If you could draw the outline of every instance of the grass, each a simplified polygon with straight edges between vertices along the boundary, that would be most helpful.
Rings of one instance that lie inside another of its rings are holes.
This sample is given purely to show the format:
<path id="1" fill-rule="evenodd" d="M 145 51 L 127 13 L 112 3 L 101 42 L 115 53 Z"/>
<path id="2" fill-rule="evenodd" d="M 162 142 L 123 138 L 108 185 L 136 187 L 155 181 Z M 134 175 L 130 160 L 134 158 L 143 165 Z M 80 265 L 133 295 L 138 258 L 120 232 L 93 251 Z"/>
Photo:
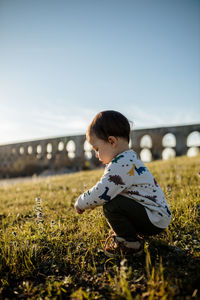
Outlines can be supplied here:
<path id="1" fill-rule="evenodd" d="M 172 223 L 167 231 L 145 241 L 145 250 L 144 255 L 138 258 L 107 259 L 102 250 L 102 245 L 108 233 L 108 227 L 100 207 L 92 211 L 88 210 L 82 215 L 76 214 L 73 207 L 75 200 L 81 193 L 95 184 L 104 170 L 87 171 L 66 175 L 45 178 L 34 181 L 1 186 L 0 191 L 0 299 L 160 299 L 194 299 L 200 297 L 200 194 L 200 156 L 193 158 L 182 157 L 167 161 L 161 161 L 151 162 L 148 166 L 166 194 L 173 217 Z M 39 196 L 42 200 L 36 200 Z"/>

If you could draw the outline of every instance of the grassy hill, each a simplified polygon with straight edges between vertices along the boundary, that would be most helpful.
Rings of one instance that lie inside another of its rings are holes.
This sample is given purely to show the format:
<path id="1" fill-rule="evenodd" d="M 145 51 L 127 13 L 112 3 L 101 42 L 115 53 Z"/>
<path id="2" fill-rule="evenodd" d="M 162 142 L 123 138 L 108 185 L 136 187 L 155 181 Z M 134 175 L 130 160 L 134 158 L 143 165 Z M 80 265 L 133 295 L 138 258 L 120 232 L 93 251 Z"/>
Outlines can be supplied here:
<path id="1" fill-rule="evenodd" d="M 158 161 L 147 164 L 149 168 L 161 186 L 167 197 L 169 205 L 173 215 L 173 220 L 168 230 L 162 234 L 146 240 L 144 255 L 139 258 L 133 258 L 107 259 L 102 250 L 103 243 L 108 234 L 108 228 L 101 207 L 91 211 L 87 211 L 82 215 L 76 214 L 73 208 L 75 200 L 81 193 L 95 184 L 102 174 L 104 170 L 88 171 L 66 175 L 45 178 L 34 181 L 1 186 L 0 191 L 0 299 L 133 299 L 168 299 L 172 298 L 181 299 L 197 299 L 200 295 L 199 285 L 200 280 L 200 156 L 193 158 L 182 157 L 167 161 Z M 36 201 L 35 197 L 40 197 L 42 201 Z"/>

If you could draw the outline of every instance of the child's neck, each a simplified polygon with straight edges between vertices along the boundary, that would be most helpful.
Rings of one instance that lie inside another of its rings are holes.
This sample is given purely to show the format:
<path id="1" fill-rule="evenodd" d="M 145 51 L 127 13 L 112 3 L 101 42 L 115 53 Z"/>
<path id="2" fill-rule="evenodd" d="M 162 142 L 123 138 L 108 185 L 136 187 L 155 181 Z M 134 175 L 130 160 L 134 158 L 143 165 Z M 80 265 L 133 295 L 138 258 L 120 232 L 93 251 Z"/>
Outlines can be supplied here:
<path id="1" fill-rule="evenodd" d="M 116 149 L 116 155 L 114 156 L 116 156 L 125 151 L 129 150 L 129 146 L 128 142 L 124 142 L 124 140 L 119 140 L 118 143 L 118 145 Z"/>

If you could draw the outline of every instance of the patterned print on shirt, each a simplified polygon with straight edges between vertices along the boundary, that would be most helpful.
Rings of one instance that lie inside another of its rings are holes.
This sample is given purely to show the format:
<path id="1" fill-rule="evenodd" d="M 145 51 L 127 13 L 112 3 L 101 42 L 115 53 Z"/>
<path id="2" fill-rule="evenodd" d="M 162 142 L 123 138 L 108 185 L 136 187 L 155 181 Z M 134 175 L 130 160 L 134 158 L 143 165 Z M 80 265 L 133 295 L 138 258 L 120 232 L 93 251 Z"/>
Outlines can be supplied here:
<path id="1" fill-rule="evenodd" d="M 168 207 L 167 206 L 166 204 L 165 207 L 169 216 L 171 216 L 171 213 Z"/>
<path id="2" fill-rule="evenodd" d="M 132 195 L 136 195 L 141 196 L 139 192 L 137 191 L 128 191 L 128 194 Z"/>
<path id="3" fill-rule="evenodd" d="M 105 190 L 103 194 L 99 196 L 100 199 L 104 199 L 104 200 L 108 201 L 112 198 L 111 197 L 107 195 L 107 194 L 109 190 L 109 188 L 107 187 L 105 187 Z"/>
<path id="4" fill-rule="evenodd" d="M 144 197 L 150 200 L 151 200 L 156 203 L 156 200 L 157 196 L 156 195 L 152 196 L 148 195 L 145 195 Z"/>
<path id="5" fill-rule="evenodd" d="M 137 160 L 139 160 L 139 157 L 137 153 L 135 151 L 134 154 L 136 156 L 133 156 L 134 159 L 136 157 Z"/>
<path id="6" fill-rule="evenodd" d="M 113 163 L 117 163 L 118 161 L 119 160 L 124 157 L 124 155 L 120 155 L 118 156 L 111 161 Z"/>
<path id="7" fill-rule="evenodd" d="M 137 191 L 128 191 L 128 194 L 132 195 L 136 195 L 141 197 L 146 198 L 156 203 L 156 199 L 157 197 L 155 194 L 154 196 L 148 195 L 143 195 L 141 194 Z"/>
<path id="8" fill-rule="evenodd" d="M 137 171 L 138 175 L 140 175 L 144 172 L 146 171 L 146 167 L 141 167 L 137 168 L 135 165 L 135 170 Z"/>
<path id="9" fill-rule="evenodd" d="M 133 165 L 129 172 L 126 173 L 130 175 L 128 176 L 133 176 L 134 174 L 135 164 L 133 164 Z"/>
<path id="10" fill-rule="evenodd" d="M 91 193 L 89 190 L 88 191 L 84 193 L 84 197 L 86 197 L 90 195 Z"/>
<path id="11" fill-rule="evenodd" d="M 111 182 L 115 183 L 117 185 L 125 185 L 125 184 L 122 179 L 119 175 L 109 175 L 109 179 L 107 179 Z"/>
<path id="12" fill-rule="evenodd" d="M 157 188 L 158 186 L 158 184 L 155 178 L 154 179 L 154 183 Z"/>

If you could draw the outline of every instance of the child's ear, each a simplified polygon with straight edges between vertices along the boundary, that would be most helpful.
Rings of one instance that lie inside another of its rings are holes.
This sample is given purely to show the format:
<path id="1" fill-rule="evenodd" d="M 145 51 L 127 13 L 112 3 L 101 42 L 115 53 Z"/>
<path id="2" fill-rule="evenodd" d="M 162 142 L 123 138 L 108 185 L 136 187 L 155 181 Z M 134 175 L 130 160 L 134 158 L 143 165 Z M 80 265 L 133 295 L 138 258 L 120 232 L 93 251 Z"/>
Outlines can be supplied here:
<path id="1" fill-rule="evenodd" d="M 113 146 L 115 146 L 117 143 L 117 138 L 113 136 L 109 136 L 108 138 L 108 142 Z"/>

